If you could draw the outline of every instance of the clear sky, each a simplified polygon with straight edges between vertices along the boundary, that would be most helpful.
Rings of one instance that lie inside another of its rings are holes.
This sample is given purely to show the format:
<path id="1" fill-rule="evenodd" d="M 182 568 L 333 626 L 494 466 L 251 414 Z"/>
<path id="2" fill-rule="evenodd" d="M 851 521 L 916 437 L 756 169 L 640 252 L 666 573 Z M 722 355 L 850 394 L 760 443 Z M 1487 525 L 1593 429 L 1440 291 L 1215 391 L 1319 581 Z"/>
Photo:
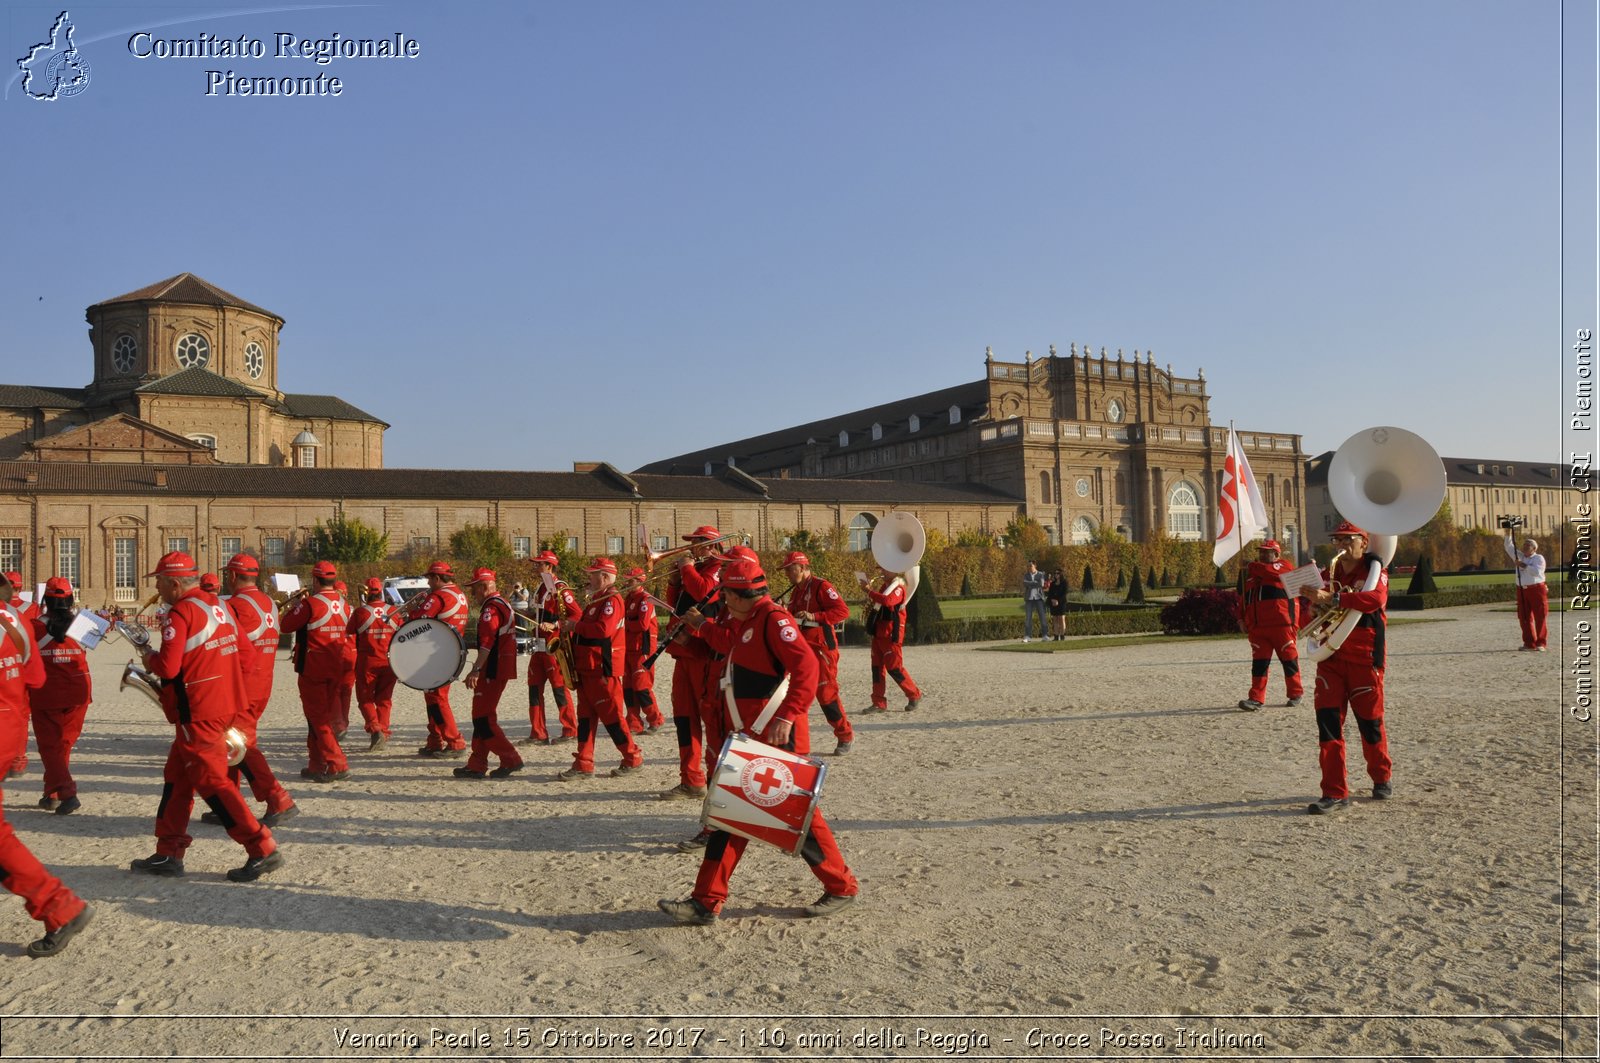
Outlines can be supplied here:
<path id="1" fill-rule="evenodd" d="M 15 60 L 46 36 L 62 5 L 8 1 L 3 8 L 7 71 L 0 121 L 6 248 L 0 267 L 0 382 L 83 387 L 92 377 L 84 307 L 186 270 L 282 316 L 280 388 L 338 396 L 387 421 L 388 467 L 563 469 L 596 458 L 628 469 L 661 457 L 980 378 L 986 345 L 1004 360 L 1074 344 L 1146 352 L 1184 376 L 1204 368 L 1216 423 L 1301 434 L 1311 455 L 1374 423 L 1421 432 L 1442 454 L 1560 461 L 1569 389 L 1562 293 L 1563 5 L 1555 0 L 1354 0 L 1348 3 L 879 0 L 386 3 L 294 6 L 125 2 L 68 6 L 92 80 L 80 94 L 43 104 L 23 94 Z M 276 59 L 278 32 L 300 38 L 407 36 L 421 49 L 417 59 Z M 340 97 L 208 97 L 208 69 L 248 76 L 339 77 Z M 142 30 L 154 39 L 259 38 L 266 58 L 138 58 L 129 39 Z M 1568 207 L 1568 295 L 1593 296 L 1593 187 Z M 1593 83 L 1565 99 L 1569 153 L 1593 153 Z M 1593 62 L 1593 4 L 1568 4 L 1567 46 Z"/>

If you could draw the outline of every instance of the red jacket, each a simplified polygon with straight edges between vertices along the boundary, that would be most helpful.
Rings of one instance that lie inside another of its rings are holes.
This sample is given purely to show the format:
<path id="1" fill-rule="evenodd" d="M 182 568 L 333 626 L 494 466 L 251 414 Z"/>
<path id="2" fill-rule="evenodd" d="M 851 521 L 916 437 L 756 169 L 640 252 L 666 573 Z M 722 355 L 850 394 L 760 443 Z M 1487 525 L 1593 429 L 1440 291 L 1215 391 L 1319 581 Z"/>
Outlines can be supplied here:
<path id="1" fill-rule="evenodd" d="M 773 718 L 792 721 L 798 737 L 804 730 L 806 713 L 816 694 L 820 669 L 813 649 L 806 643 L 792 614 L 768 598 L 757 599 L 753 612 L 742 622 L 727 613 L 699 629 L 712 651 L 729 656 L 724 675 L 729 680 L 740 720 L 739 729 L 759 738 L 755 725 L 785 674 L 789 677 L 789 687 Z M 804 739 L 796 738 L 796 749 L 804 753 Z"/>
<path id="2" fill-rule="evenodd" d="M 808 643 L 836 651 L 838 647 L 835 627 L 848 619 L 850 606 L 829 581 L 813 575 L 795 586 L 788 603 L 790 614 L 813 613 L 816 620 L 799 620 L 802 633 Z"/>
<path id="3" fill-rule="evenodd" d="M 1360 591 L 1366 580 L 1372 563 L 1382 563 L 1375 555 L 1369 553 L 1359 559 L 1341 559 L 1336 572 L 1329 575 L 1337 579 L 1340 587 L 1353 588 L 1341 591 L 1339 607 L 1353 610 L 1363 615 L 1333 656 L 1354 661 L 1369 661 L 1374 668 L 1385 668 L 1386 646 L 1386 612 L 1388 581 L 1387 571 L 1381 568 L 1373 591 Z"/>
<path id="4" fill-rule="evenodd" d="M 396 612 L 392 606 L 380 601 L 375 603 L 365 603 L 355 609 L 346 626 L 347 635 L 351 637 L 356 647 L 358 664 L 364 662 L 370 666 L 380 666 L 388 664 L 390 643 L 398 625 Z"/>
<path id="5" fill-rule="evenodd" d="M 11 611 L 21 620 L 26 623 L 37 619 L 41 613 L 37 602 L 24 602 L 19 595 L 15 595 L 7 604 Z"/>
<path id="6" fill-rule="evenodd" d="M 237 592 L 222 599 L 232 614 L 241 640 L 255 650 L 241 655 L 241 670 L 244 674 L 247 696 L 252 704 L 263 703 L 271 696 L 280 633 L 276 603 L 257 587 L 241 587 Z"/>
<path id="7" fill-rule="evenodd" d="M 870 635 L 873 639 L 898 645 L 904 643 L 906 589 L 904 577 L 894 576 L 883 592 L 867 588 L 865 592 L 870 601 L 878 606 L 871 621 Z"/>
<path id="8" fill-rule="evenodd" d="M 643 588 L 636 588 L 626 597 L 625 623 L 627 650 L 630 665 L 636 665 L 639 661 L 653 653 L 656 647 L 659 630 L 659 624 L 655 603 Z"/>
<path id="9" fill-rule="evenodd" d="M 510 603 L 497 592 L 484 599 L 477 626 L 477 648 L 487 651 L 482 676 L 487 679 L 512 679 L 517 677 L 517 658 L 515 613 Z"/>
<path id="10" fill-rule="evenodd" d="M 0 669 L 0 748 L 10 756 L 23 752 L 26 746 L 29 709 L 28 688 L 40 686 L 45 680 L 45 671 L 29 625 L 20 621 L 7 607 L 0 606 Z"/>
<path id="11" fill-rule="evenodd" d="M 579 677 L 622 678 L 626 643 L 624 616 L 626 609 L 624 600 L 612 589 L 585 606 L 573 632 L 574 660 Z"/>
<path id="12" fill-rule="evenodd" d="M 37 618 L 32 621 L 32 631 L 45 672 L 44 684 L 29 692 L 28 700 L 32 709 L 63 710 L 79 708 L 88 704 L 92 698 L 89 662 L 84 648 L 70 636 L 55 640 L 48 632 L 46 622 Z"/>
<path id="13" fill-rule="evenodd" d="M 711 557 L 680 567 L 668 583 L 665 600 L 672 604 L 675 612 L 681 613 L 691 606 L 698 606 L 700 612 L 709 617 L 715 617 L 720 611 L 720 559 Z M 673 641 L 665 651 L 676 659 L 710 660 L 713 654 L 701 636 L 702 627 L 699 631 L 690 628 L 687 641 Z"/>
<path id="14" fill-rule="evenodd" d="M 282 630 L 291 633 L 303 630 L 304 634 L 295 646 L 295 670 L 310 680 L 338 680 L 345 669 L 346 628 L 348 621 L 343 600 L 333 588 L 327 587 L 300 599 L 281 619 Z"/>
<path id="15" fill-rule="evenodd" d="M 1241 604 L 1241 618 L 1248 629 L 1296 626 L 1296 610 L 1294 600 L 1290 598 L 1282 583 L 1282 576 L 1296 568 L 1293 564 L 1280 558 L 1273 562 L 1250 561 L 1246 569 L 1245 589 Z"/>
<path id="16" fill-rule="evenodd" d="M 151 672 L 165 681 L 162 690 L 162 706 L 170 722 L 181 724 L 194 720 L 230 720 L 248 706 L 240 663 L 240 645 L 231 614 L 214 597 L 196 587 L 188 589 L 165 615 L 160 650 L 149 658 Z"/>
<path id="17" fill-rule="evenodd" d="M 430 591 L 417 609 L 408 612 L 409 618 L 435 618 L 447 623 L 454 629 L 458 636 L 464 637 L 469 611 L 469 604 L 466 596 L 459 586 L 447 583 L 437 591 Z"/>

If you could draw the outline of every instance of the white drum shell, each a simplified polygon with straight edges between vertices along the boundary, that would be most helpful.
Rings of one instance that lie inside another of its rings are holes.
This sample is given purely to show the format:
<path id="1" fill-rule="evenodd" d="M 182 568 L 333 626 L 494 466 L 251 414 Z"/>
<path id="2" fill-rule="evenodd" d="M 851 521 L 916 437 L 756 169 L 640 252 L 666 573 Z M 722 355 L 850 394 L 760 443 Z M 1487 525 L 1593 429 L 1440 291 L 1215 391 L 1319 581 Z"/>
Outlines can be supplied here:
<path id="1" fill-rule="evenodd" d="M 434 618 L 419 618 L 407 622 L 396 631 L 390 643 L 389 656 L 390 666 L 399 682 L 411 688 L 426 691 L 437 689 L 455 680 L 465 665 L 466 653 L 462 640 L 450 625 Z"/>

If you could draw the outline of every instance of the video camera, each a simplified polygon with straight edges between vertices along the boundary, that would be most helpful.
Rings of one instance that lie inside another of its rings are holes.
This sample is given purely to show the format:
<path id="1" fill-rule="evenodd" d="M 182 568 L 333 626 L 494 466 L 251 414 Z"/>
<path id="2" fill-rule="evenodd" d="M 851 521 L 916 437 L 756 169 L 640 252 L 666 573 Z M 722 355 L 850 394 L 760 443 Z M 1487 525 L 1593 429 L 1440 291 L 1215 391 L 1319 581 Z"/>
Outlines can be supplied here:
<path id="1" fill-rule="evenodd" d="M 1503 529 L 1509 530 L 1523 527 L 1526 523 L 1526 518 L 1519 516 L 1513 516 L 1503 515 L 1498 518 L 1498 526 Z"/>

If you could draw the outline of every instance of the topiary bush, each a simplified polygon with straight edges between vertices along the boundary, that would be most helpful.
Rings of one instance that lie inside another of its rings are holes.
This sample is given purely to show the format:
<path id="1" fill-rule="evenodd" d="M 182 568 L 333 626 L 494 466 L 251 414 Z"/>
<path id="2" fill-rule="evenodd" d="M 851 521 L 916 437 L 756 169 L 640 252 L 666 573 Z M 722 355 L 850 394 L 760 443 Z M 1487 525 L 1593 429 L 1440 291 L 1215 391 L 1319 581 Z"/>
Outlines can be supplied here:
<path id="1" fill-rule="evenodd" d="M 1436 593 L 1439 589 L 1434 578 L 1434 574 L 1431 560 L 1429 556 L 1424 553 L 1418 560 L 1406 593 L 1415 594 Z"/>
<path id="2" fill-rule="evenodd" d="M 1134 568 L 1132 580 L 1124 600 L 1131 604 L 1143 604 L 1146 600 L 1139 570 Z"/>
<path id="3" fill-rule="evenodd" d="M 1231 589 L 1204 588 L 1184 590 L 1178 601 L 1163 608 L 1160 613 L 1161 630 L 1171 634 L 1202 635 L 1237 633 L 1240 602 L 1239 594 Z"/>
<path id="4" fill-rule="evenodd" d="M 1084 567 L 1080 588 L 1080 592 L 1085 593 L 1095 591 L 1095 585 L 1092 567 L 1087 564 Z"/>

